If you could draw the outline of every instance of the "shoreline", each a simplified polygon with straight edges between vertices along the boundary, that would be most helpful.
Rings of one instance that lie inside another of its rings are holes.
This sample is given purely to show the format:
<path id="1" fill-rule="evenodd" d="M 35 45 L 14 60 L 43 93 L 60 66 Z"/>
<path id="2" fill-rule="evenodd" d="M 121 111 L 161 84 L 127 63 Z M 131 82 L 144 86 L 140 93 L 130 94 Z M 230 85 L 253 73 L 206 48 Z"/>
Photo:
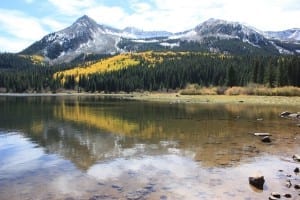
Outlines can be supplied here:
<path id="1" fill-rule="evenodd" d="M 300 105 L 300 97 L 274 96 L 266 96 L 238 95 L 234 96 L 224 95 L 181 95 L 178 93 L 170 93 L 148 92 L 140 93 L 136 92 L 132 93 L 112 93 L 108 94 L 100 93 L 87 93 L 65 92 L 60 93 L 0 93 L 0 97 L 55 97 L 59 97 L 86 96 L 104 97 L 119 98 L 127 100 L 147 101 L 154 102 L 184 103 L 203 104 L 250 104 L 273 105 Z"/>

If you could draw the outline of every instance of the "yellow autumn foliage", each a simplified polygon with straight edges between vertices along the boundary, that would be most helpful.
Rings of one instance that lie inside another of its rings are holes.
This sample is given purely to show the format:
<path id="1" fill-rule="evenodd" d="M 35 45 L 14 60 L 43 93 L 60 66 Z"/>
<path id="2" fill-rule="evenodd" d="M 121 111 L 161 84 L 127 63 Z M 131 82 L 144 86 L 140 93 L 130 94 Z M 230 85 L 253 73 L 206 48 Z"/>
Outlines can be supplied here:
<path id="1" fill-rule="evenodd" d="M 59 77 L 63 74 L 63 77 L 70 76 L 74 76 L 76 81 L 78 81 L 80 76 L 84 75 L 85 76 L 90 74 L 101 73 L 120 70 L 126 68 L 130 66 L 137 66 L 140 62 L 136 59 L 134 59 L 133 55 L 130 53 L 125 53 L 127 54 L 122 54 L 118 55 L 105 59 L 103 59 L 93 64 L 86 66 L 81 66 L 71 69 L 55 73 L 53 78 Z"/>
<path id="2" fill-rule="evenodd" d="M 193 53 L 189 52 L 173 52 L 171 51 L 161 52 L 145 51 L 147 52 L 133 53 L 125 53 L 121 54 L 108 58 L 100 60 L 95 63 L 85 63 L 85 66 L 79 66 L 72 69 L 67 70 L 55 73 L 53 77 L 55 78 L 59 77 L 63 77 L 62 82 L 64 83 L 66 77 L 70 76 L 74 76 L 76 82 L 78 82 L 80 76 L 87 76 L 92 74 L 109 72 L 112 71 L 117 71 L 125 68 L 138 66 L 142 61 L 148 65 L 148 67 L 155 67 L 155 64 L 161 63 L 166 59 L 181 59 L 181 57 L 189 54 L 193 54 L 205 56 L 217 56 L 223 59 L 228 57 L 227 55 L 196 52 Z"/>
<path id="3" fill-rule="evenodd" d="M 20 55 L 21 57 L 30 59 L 34 64 L 40 64 L 44 62 L 44 57 L 40 55 Z"/>

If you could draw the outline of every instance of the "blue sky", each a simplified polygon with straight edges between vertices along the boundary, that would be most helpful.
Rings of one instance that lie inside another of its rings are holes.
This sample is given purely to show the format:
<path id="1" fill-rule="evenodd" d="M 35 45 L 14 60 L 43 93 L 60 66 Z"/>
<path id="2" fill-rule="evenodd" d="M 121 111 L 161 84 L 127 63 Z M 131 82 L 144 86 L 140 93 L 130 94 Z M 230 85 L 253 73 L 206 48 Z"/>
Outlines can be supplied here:
<path id="1" fill-rule="evenodd" d="M 118 28 L 124 28 L 128 26 L 134 26 L 146 30 L 165 30 L 173 32 L 178 32 L 192 28 L 210 18 L 215 18 L 233 21 L 238 21 L 257 28 L 261 30 L 282 30 L 290 28 L 300 28 L 300 0 L 2 0 L 0 3 L 0 52 L 17 52 L 22 50 L 35 41 L 39 40 L 48 33 L 60 30 L 72 24 L 78 18 L 85 14 L 89 16 L 101 24 L 109 25 Z"/>

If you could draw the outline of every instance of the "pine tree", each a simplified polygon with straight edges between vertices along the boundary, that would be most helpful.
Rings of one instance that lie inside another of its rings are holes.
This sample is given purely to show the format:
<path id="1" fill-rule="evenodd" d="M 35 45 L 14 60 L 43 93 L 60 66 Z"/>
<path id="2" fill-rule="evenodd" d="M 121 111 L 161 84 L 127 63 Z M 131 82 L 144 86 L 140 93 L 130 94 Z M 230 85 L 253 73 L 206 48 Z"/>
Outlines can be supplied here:
<path id="1" fill-rule="evenodd" d="M 237 79 L 236 74 L 236 72 L 233 66 L 231 64 L 229 68 L 228 68 L 226 80 L 226 85 L 230 87 L 235 86 L 236 84 Z"/>

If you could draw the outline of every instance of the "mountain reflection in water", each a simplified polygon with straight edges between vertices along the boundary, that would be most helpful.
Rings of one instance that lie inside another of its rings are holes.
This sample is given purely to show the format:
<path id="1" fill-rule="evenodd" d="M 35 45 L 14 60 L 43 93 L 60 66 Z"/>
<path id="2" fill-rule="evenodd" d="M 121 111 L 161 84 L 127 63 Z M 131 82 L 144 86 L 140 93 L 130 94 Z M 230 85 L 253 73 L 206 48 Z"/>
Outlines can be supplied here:
<path id="1" fill-rule="evenodd" d="M 0 183 L 5 185 L 0 187 L 0 195 L 8 195 L 8 183 L 12 184 L 18 177 L 38 183 L 42 181 L 52 173 L 61 175 L 64 181 L 69 183 L 71 187 L 62 193 L 77 196 L 92 195 L 90 190 L 99 190 L 91 184 L 98 181 L 107 182 L 126 180 L 137 176 L 139 184 L 134 181 L 128 181 L 128 190 L 135 185 L 148 184 L 149 180 L 156 184 L 170 187 L 168 191 L 169 195 L 188 198 L 182 194 L 189 190 L 188 187 L 179 191 L 180 182 L 184 181 L 195 186 L 189 188 L 193 191 L 189 198 L 210 197 L 215 198 L 214 192 L 207 194 L 196 192 L 201 187 L 206 187 L 210 185 L 223 186 L 222 192 L 226 192 L 226 186 L 232 182 L 230 171 L 242 176 L 239 167 L 250 173 L 254 160 L 259 163 L 270 162 L 273 168 L 284 166 L 278 159 L 291 155 L 299 150 L 299 129 L 296 121 L 279 118 L 278 114 L 285 110 L 297 111 L 297 107 L 249 105 L 239 104 L 231 105 L 219 104 L 175 104 L 140 102 L 94 97 L 0 97 L 0 132 L 0 152 L 3 165 L 0 169 Z M 272 145 L 261 144 L 259 138 L 252 136 L 252 132 L 267 132 L 272 133 Z M 84 193 L 78 194 L 78 185 L 69 182 L 74 180 L 73 174 L 90 188 Z M 105 191 L 113 190 L 110 195 L 128 195 L 123 187 L 122 194 L 115 194 L 114 188 L 108 187 Z M 30 173 L 39 174 L 40 180 L 33 180 Z M 50 199 L 58 196 L 53 195 L 54 190 L 51 185 Z M 228 178 L 227 182 L 221 181 L 222 173 Z M 260 159 L 267 155 L 271 156 L 264 161 Z M 69 175 L 67 182 L 63 170 Z M 244 185 L 241 190 L 245 192 L 247 190 Z M 53 184 L 63 181 L 53 180 Z M 32 191 L 27 196 L 34 196 Z M 219 168 L 220 174 L 214 171 Z M 51 171 L 51 166 L 55 172 Z"/>

